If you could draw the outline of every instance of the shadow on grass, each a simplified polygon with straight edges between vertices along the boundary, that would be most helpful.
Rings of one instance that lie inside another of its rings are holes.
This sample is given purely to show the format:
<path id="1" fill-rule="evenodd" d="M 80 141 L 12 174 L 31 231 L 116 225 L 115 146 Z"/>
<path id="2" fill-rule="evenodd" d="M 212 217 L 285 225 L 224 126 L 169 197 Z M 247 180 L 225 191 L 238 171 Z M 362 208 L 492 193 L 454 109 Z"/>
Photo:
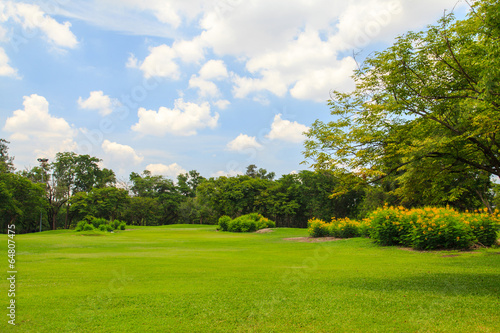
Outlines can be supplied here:
<path id="1" fill-rule="evenodd" d="M 342 281 L 339 285 L 355 289 L 364 289 L 373 291 L 392 292 L 414 292 L 434 294 L 438 294 L 444 296 L 495 296 L 500 299 L 500 274 L 486 274 L 482 273 L 478 274 L 470 273 L 427 273 L 429 274 L 415 275 L 411 277 L 399 278 L 367 278 L 360 277 L 359 279 L 347 281 Z"/>

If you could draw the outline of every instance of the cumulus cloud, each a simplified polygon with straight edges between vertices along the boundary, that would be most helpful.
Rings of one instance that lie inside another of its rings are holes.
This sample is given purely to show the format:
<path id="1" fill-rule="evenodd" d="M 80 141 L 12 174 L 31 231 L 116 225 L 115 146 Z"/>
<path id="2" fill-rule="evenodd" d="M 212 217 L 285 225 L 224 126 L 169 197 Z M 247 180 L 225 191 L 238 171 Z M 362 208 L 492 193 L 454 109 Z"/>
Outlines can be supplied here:
<path id="1" fill-rule="evenodd" d="M 179 174 L 183 174 L 187 173 L 187 171 L 179 165 L 175 163 L 169 165 L 165 165 L 160 163 L 161 164 L 150 164 L 146 166 L 146 170 L 148 170 L 154 175 L 160 175 L 175 179 Z"/>
<path id="2" fill-rule="evenodd" d="M 189 81 L 189 88 L 198 88 L 199 90 L 199 96 L 202 97 L 215 97 L 220 95 L 220 92 L 217 86 L 214 82 L 207 80 L 204 79 L 195 75 L 193 75 Z"/>
<path id="3" fill-rule="evenodd" d="M 200 69 L 199 74 L 201 78 L 209 80 L 212 79 L 220 79 L 227 78 L 229 75 L 226 66 L 222 60 L 209 60 L 208 62 L 204 64 L 202 68 Z"/>
<path id="4" fill-rule="evenodd" d="M 211 114 L 210 105 L 208 102 L 200 104 L 189 102 L 184 102 L 181 98 L 176 100 L 172 109 L 164 107 L 160 107 L 158 111 L 142 109 L 141 107 L 138 111 L 139 122 L 132 126 L 132 130 L 140 133 L 146 135 L 163 136 L 168 133 L 180 136 L 189 136 L 197 134 L 198 130 L 206 128 L 216 128 L 219 117 L 218 113 Z"/>
<path id="5" fill-rule="evenodd" d="M 104 140 L 101 147 L 106 155 L 106 159 L 109 159 L 118 162 L 123 165 L 138 164 L 144 160 L 144 156 L 139 156 L 132 147 L 107 140 Z"/>
<path id="6" fill-rule="evenodd" d="M 7 118 L 3 130 L 12 133 L 9 138 L 12 141 L 21 141 L 28 142 L 32 153 L 42 156 L 43 155 L 50 157 L 54 156 L 56 152 L 75 150 L 77 146 L 74 140 L 78 132 L 68 124 L 65 119 L 52 116 L 49 112 L 49 102 L 42 96 L 33 94 L 29 96 L 24 96 L 23 107 L 25 108 L 14 111 L 11 117 Z"/>
<path id="7" fill-rule="evenodd" d="M 271 131 L 265 136 L 272 140 L 280 140 L 295 143 L 300 143 L 304 141 L 306 137 L 302 134 L 309 129 L 308 127 L 295 121 L 293 122 L 286 120 L 281 119 L 281 114 L 277 114 L 274 118 L 274 120 L 271 126 Z"/>
<path id="8" fill-rule="evenodd" d="M 19 77 L 17 73 L 17 69 L 14 68 L 10 66 L 9 61 L 10 61 L 4 49 L 0 47 L 0 76 L 7 76 L 16 78 L 20 78 Z"/>
<path id="9" fill-rule="evenodd" d="M 218 100 L 213 103 L 213 104 L 218 108 L 222 110 L 226 109 L 231 103 L 227 100 Z"/>
<path id="10" fill-rule="evenodd" d="M 21 24 L 24 29 L 32 30 L 39 29 L 54 46 L 66 48 L 75 48 L 78 44 L 77 37 L 70 31 L 71 23 L 65 22 L 61 24 L 47 14 L 37 5 L 18 2 L 6 1 L 3 13 L 3 20 L 6 21 L 10 19 L 14 20 L 16 23 Z"/>
<path id="11" fill-rule="evenodd" d="M 92 91 L 87 99 L 83 100 L 82 97 L 79 97 L 78 102 L 79 107 L 83 109 L 94 110 L 98 110 L 101 115 L 104 116 L 111 114 L 113 111 L 113 107 L 120 103 L 115 99 L 111 99 L 108 95 L 104 95 L 102 91 Z"/>
<path id="12" fill-rule="evenodd" d="M 220 92 L 217 86 L 212 80 L 221 80 L 229 76 L 226 66 L 222 60 L 211 60 L 206 63 L 203 66 L 200 70 L 198 76 L 193 74 L 189 82 L 189 88 L 199 88 L 199 97 L 216 97 L 220 95 Z"/>
<path id="13" fill-rule="evenodd" d="M 226 147 L 230 151 L 237 151 L 239 152 L 254 148 L 257 149 L 261 149 L 262 147 L 263 146 L 256 141 L 256 137 L 251 137 L 245 134 L 241 134 L 233 140 L 228 143 Z"/>
<path id="14" fill-rule="evenodd" d="M 202 60 L 204 56 L 203 44 L 199 38 L 194 39 L 189 41 L 185 40 L 176 41 L 170 46 L 163 44 L 149 49 L 149 55 L 141 62 L 132 54 L 129 58 L 126 66 L 130 68 L 138 68 L 142 71 L 145 78 L 156 77 L 166 77 L 175 80 L 179 80 L 181 73 L 177 60 L 187 63 L 196 63 Z"/>

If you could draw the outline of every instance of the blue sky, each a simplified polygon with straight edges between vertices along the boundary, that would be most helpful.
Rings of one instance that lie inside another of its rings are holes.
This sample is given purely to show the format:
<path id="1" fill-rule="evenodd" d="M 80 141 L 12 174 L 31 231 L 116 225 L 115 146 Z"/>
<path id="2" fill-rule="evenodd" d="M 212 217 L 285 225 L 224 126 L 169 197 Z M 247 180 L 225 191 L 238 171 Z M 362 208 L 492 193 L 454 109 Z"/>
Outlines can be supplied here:
<path id="1" fill-rule="evenodd" d="M 302 169 L 303 133 L 316 119 L 330 119 L 327 103 L 330 89 L 349 91 L 354 87 L 350 77 L 356 64 L 351 54 L 358 53 L 357 62 L 373 51 L 387 48 L 397 36 L 409 30 L 419 30 L 434 22 L 446 11 L 454 10 L 459 17 L 464 15 L 468 5 L 454 0 L 436 0 L 408 1 L 398 0 L 306 1 L 220 0 L 212 1 L 190 0 L 153 1 L 125 0 L 44 0 L 40 1 L 1 1 L 0 9 L 0 137 L 10 141 L 10 153 L 18 169 L 35 166 L 37 157 L 53 158 L 58 151 L 73 151 L 102 158 L 103 167 L 112 168 L 120 179 L 126 180 L 131 171 L 140 172 L 145 169 L 173 178 L 179 173 L 195 169 L 206 177 L 244 173 L 247 165 L 254 164 L 281 175 Z"/>

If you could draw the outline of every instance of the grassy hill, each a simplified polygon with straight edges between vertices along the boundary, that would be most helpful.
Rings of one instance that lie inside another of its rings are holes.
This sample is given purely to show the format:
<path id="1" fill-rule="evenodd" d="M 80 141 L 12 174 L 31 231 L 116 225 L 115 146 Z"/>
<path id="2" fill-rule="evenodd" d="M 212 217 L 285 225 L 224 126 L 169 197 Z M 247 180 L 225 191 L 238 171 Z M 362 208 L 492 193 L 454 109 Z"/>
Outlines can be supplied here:
<path id="1" fill-rule="evenodd" d="M 16 328 L 8 324 L 6 315 L 0 326 L 2 332 L 276 332 L 500 332 L 500 249 L 484 249 L 471 252 L 415 252 L 392 247 L 380 247 L 363 238 L 316 243 L 292 241 L 285 238 L 306 236 L 306 229 L 276 229 L 271 233 L 236 234 L 216 231 L 214 226 L 173 225 L 161 227 L 135 227 L 131 230 L 115 233 L 56 231 L 16 236 L 17 249 Z M 5 278 L 0 282 L 6 313 L 8 284 Z M 0 242 L 7 272 L 7 235 Z"/>

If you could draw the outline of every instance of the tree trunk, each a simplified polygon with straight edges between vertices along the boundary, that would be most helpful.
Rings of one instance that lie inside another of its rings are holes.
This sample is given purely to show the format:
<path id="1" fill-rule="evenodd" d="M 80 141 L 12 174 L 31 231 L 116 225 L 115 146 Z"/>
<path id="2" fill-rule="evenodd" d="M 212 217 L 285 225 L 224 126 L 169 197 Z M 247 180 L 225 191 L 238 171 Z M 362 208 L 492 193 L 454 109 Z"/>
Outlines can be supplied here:
<path id="1" fill-rule="evenodd" d="M 476 189 L 477 190 L 475 190 L 479 197 L 482 202 L 488 210 L 489 213 L 492 214 L 493 214 L 493 211 L 491 206 L 488 200 L 486 200 L 480 191 Z"/>

